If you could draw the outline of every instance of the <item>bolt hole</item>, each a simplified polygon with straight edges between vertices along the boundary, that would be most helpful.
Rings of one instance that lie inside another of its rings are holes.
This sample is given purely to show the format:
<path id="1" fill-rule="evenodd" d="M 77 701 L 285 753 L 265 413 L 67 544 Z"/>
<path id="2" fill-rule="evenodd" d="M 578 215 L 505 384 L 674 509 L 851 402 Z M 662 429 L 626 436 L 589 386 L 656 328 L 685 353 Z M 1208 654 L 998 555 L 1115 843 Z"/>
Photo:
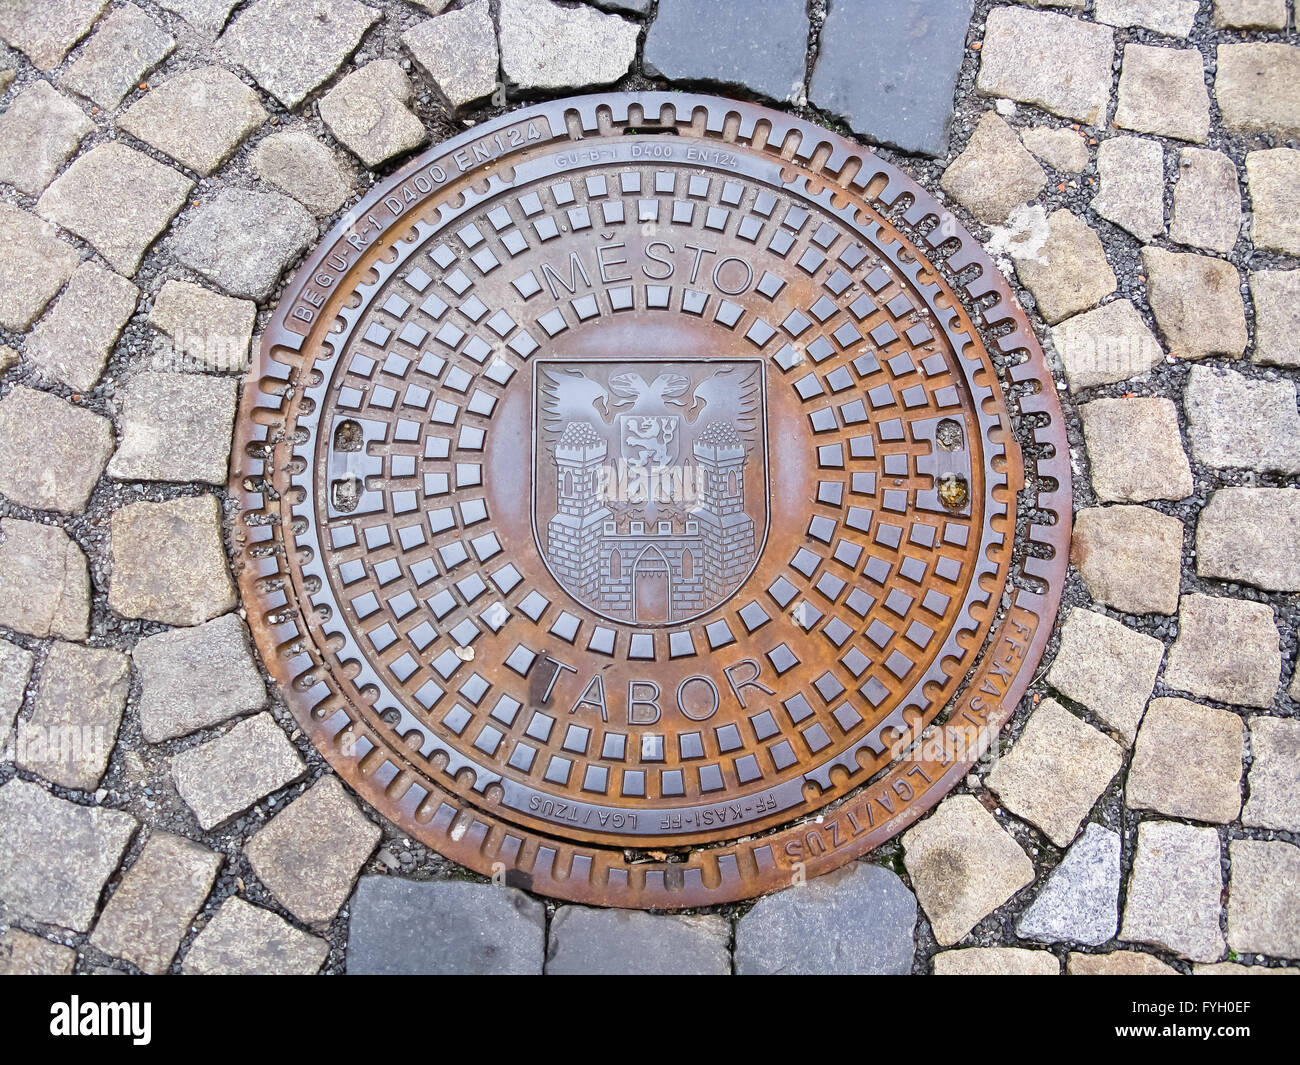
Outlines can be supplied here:
<path id="1" fill-rule="evenodd" d="M 944 418 L 939 424 L 936 430 L 936 438 L 940 446 L 947 450 L 954 451 L 962 448 L 964 441 L 964 433 L 959 423 L 952 419 Z"/>
<path id="2" fill-rule="evenodd" d="M 353 476 L 334 480 L 331 484 L 331 501 L 336 510 L 343 513 L 351 513 L 358 506 L 363 487 L 361 481 Z"/>
<path id="3" fill-rule="evenodd" d="M 969 488 L 967 480 L 963 477 L 952 474 L 947 474 L 939 478 L 938 487 L 938 493 L 940 501 L 947 509 L 954 511 L 963 511 L 969 499 Z"/>
<path id="4" fill-rule="evenodd" d="M 333 444 L 334 450 L 342 452 L 358 452 L 362 450 L 364 443 L 364 435 L 361 425 L 353 420 L 343 420 L 335 429 Z"/>

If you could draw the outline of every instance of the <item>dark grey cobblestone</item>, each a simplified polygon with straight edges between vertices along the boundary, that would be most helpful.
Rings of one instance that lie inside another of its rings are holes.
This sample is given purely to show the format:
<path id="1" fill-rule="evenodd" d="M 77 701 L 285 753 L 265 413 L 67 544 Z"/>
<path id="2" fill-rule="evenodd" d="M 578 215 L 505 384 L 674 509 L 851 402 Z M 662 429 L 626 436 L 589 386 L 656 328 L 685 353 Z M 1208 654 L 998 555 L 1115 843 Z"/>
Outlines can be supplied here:
<path id="1" fill-rule="evenodd" d="M 735 965 L 739 975 L 905 974 L 910 971 L 915 951 L 913 934 L 917 916 L 916 900 L 898 875 L 877 865 L 853 861 L 843 869 L 759 900 L 737 923 Z"/>
<path id="2" fill-rule="evenodd" d="M 542 972 L 545 943 L 545 907 L 518 890 L 465 882 L 423 883 L 380 877 L 364 877 L 352 902 L 352 919 L 349 932 L 348 972 L 355 974 L 536 975 Z"/>
<path id="3" fill-rule="evenodd" d="M 927 3 L 922 0 L 836 0 L 829 8 L 809 86 L 809 103 L 845 121 L 853 131 L 901 151 L 934 156 L 942 156 L 947 148 L 953 94 L 974 0 L 946 0 L 942 3 Z"/>
<path id="4" fill-rule="evenodd" d="M 762 6 L 740 0 L 659 0 L 657 15 L 647 34 L 643 61 L 646 73 L 680 83 L 696 83 L 741 89 L 780 102 L 803 102 L 806 71 L 806 44 L 808 21 L 804 0 L 775 0 Z"/>
<path id="5" fill-rule="evenodd" d="M 732 969 L 730 922 L 718 915 L 668 915 L 626 910 L 596 909 L 578 906 L 560 906 L 549 923 L 546 974 L 557 975 L 729 975 Z"/>

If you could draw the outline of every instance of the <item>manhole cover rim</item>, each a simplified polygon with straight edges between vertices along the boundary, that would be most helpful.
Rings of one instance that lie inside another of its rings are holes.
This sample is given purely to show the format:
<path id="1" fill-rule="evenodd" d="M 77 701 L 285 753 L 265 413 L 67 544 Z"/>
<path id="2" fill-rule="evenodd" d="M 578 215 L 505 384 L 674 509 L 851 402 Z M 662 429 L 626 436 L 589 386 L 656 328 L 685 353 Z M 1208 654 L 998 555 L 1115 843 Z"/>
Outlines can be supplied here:
<path id="1" fill-rule="evenodd" d="M 447 796 L 424 824 L 416 819 L 412 790 L 391 798 L 397 767 L 390 762 L 359 769 L 358 754 L 338 747 L 336 729 L 311 714 L 320 697 L 302 682 L 312 671 L 293 639 L 299 635 L 285 604 L 266 594 L 265 579 L 274 582 L 278 563 L 260 550 L 272 539 L 270 526 L 246 523 L 240 516 L 232 524 L 241 591 L 258 647 L 298 721 L 343 778 L 400 828 L 480 873 L 514 872 L 516 882 L 540 892 L 579 901 L 667 908 L 705 905 L 754 895 L 789 884 L 788 850 L 770 867 L 725 853 L 744 845 L 735 841 L 693 851 L 685 863 L 639 863 L 611 877 L 620 860 L 616 850 L 530 830 Z M 507 114 L 434 147 L 375 188 L 316 248 L 284 290 L 247 380 L 271 379 L 272 394 L 245 387 L 231 465 L 231 491 L 245 512 L 262 510 L 266 502 L 256 489 L 262 461 L 247 454 L 266 434 L 253 417 L 254 408 L 276 409 L 275 382 L 290 380 L 289 368 L 270 354 L 277 345 L 293 349 L 303 338 L 286 325 L 336 246 L 402 185 L 440 161 L 446 163 L 529 122 L 546 123 L 542 147 L 565 142 L 566 121 L 575 118 L 594 134 L 598 109 L 605 109 L 616 125 L 626 124 L 633 106 L 654 117 L 673 107 L 683 133 L 691 115 L 707 115 L 704 144 L 726 143 L 718 136 L 730 121 L 744 140 L 760 121 L 770 124 L 768 144 L 785 144 L 796 134 L 795 162 L 802 166 L 819 157 L 827 185 L 838 184 L 834 174 L 884 172 L 890 180 L 878 198 L 895 206 L 901 193 L 912 197 L 907 219 L 952 217 L 909 177 L 863 148 L 810 123 L 751 104 L 705 96 L 651 93 L 593 95 L 537 105 Z M 979 278 L 966 286 L 966 296 L 997 294 L 1001 303 L 991 316 L 1013 327 L 997 341 L 1003 351 L 1028 350 L 1030 359 L 1014 369 L 1015 381 L 1038 381 L 1038 395 L 1020 398 L 1020 411 L 1046 413 L 1049 422 L 1033 431 L 1035 442 L 1055 449 L 1054 454 L 1036 459 L 1038 475 L 1056 480 L 1055 491 L 1038 493 L 1038 509 L 1056 513 L 1056 524 L 1031 524 L 1030 540 L 1055 550 L 1052 560 L 1028 559 L 1024 569 L 1047 586 L 1040 594 L 1018 587 L 1014 606 L 976 656 L 985 667 L 1004 637 L 1025 661 L 1037 662 L 1054 623 L 1068 554 L 1070 479 L 1068 448 L 1054 386 L 1033 333 L 1003 278 L 975 240 L 956 224 L 944 226 L 942 237 L 961 245 L 948 262 L 983 267 Z M 896 787 L 897 814 L 859 824 L 848 809 L 849 839 L 831 838 L 825 850 L 796 848 L 809 876 L 830 869 L 897 833 L 946 794 L 980 752 L 966 748 L 919 792 L 907 785 Z M 1024 668 L 1013 674 L 998 703 L 979 712 L 990 735 L 1009 717 L 1033 672 Z M 838 816 L 858 798 L 856 792 L 833 812 Z M 777 837 L 788 830 L 798 839 L 797 826 L 770 830 Z M 512 851 L 501 853 L 503 835 Z M 1029 613 L 1041 620 L 1025 626 Z M 390 229 L 409 226 L 396 219 Z"/>

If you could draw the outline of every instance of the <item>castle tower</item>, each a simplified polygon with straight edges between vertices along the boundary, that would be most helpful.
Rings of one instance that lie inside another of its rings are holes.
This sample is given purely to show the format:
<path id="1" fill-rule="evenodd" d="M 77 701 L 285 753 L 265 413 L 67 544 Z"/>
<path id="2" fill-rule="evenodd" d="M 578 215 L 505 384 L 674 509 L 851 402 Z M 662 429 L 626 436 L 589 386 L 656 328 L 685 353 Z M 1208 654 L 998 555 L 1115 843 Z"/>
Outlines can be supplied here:
<path id="1" fill-rule="evenodd" d="M 710 596 L 723 596 L 738 584 L 752 564 L 754 551 L 754 522 L 744 510 L 744 467 L 746 463 L 746 449 L 731 422 L 716 422 L 709 425 L 699 437 L 693 449 L 696 460 L 704 472 L 702 498 L 695 511 L 703 532 L 705 577 Z"/>
<path id="2" fill-rule="evenodd" d="M 607 444 L 589 423 L 570 422 L 554 448 L 557 483 L 557 512 L 548 523 L 547 556 L 554 571 L 561 576 L 575 593 L 590 596 L 596 592 L 599 579 L 599 541 L 605 520 L 610 517 L 610 512 L 598 497 L 597 486 L 598 470 L 605 463 Z"/>

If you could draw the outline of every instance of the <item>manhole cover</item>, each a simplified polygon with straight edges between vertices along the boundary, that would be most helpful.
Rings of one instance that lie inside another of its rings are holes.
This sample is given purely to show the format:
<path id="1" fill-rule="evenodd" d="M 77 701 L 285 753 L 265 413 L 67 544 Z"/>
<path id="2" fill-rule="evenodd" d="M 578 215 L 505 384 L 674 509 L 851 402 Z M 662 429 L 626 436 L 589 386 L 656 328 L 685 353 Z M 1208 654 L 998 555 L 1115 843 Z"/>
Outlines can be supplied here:
<path id="1" fill-rule="evenodd" d="M 1050 633 L 1065 568 L 1070 512 L 1068 453 L 1054 388 L 1034 337 L 995 266 L 937 202 L 895 168 L 826 130 L 756 106 L 702 96 L 600 95 L 517 110 L 438 147 L 377 188 L 309 259 L 282 297 L 245 391 L 232 485 L 244 508 L 235 529 L 243 594 L 260 650 L 306 732 L 347 781 L 404 831 L 468 867 L 551 896 L 615 905 L 682 908 L 748 897 L 833 868 L 897 833 L 951 788 L 1018 702 Z"/>

